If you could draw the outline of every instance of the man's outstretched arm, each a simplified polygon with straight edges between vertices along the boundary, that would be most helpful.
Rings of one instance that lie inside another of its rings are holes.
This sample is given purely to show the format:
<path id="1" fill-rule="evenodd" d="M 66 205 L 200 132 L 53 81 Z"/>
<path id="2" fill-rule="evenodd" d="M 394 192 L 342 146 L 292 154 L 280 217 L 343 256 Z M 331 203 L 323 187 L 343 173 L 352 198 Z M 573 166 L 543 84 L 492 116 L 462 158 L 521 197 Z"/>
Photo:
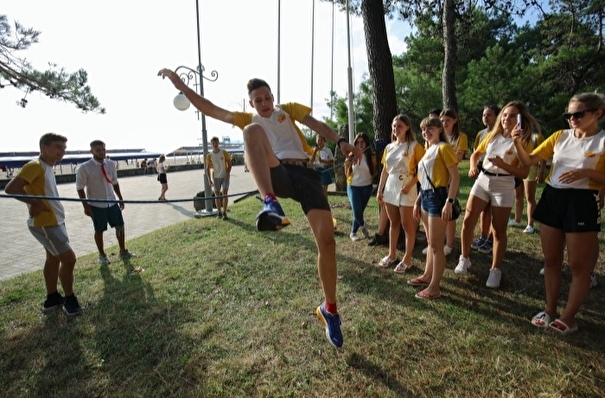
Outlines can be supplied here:
<path id="1" fill-rule="evenodd" d="M 217 106 L 207 99 L 201 96 L 186 85 L 174 71 L 165 68 L 158 71 L 158 76 L 165 78 L 167 77 L 172 82 L 176 89 L 182 92 L 195 108 L 196 108 L 207 116 L 227 123 L 232 124 L 234 119 L 233 113 Z"/>
<path id="2" fill-rule="evenodd" d="M 332 128 L 325 123 L 316 119 L 309 114 L 303 118 L 302 123 L 327 140 L 337 143 L 341 138 Z M 361 150 L 347 141 L 343 142 L 337 145 L 346 158 L 353 154 L 354 158 L 354 163 L 359 164 L 362 158 Z"/>

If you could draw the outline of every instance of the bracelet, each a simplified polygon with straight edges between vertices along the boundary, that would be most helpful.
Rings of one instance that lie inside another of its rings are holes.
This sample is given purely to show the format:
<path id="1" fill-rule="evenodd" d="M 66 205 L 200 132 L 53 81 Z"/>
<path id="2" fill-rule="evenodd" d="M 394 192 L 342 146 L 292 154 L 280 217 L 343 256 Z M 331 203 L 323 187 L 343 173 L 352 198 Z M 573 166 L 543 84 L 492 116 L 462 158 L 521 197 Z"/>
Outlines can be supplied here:
<path id="1" fill-rule="evenodd" d="M 348 140 L 344 138 L 341 137 L 337 142 L 336 144 L 338 148 L 340 148 L 340 144 L 343 142 L 348 142 Z"/>

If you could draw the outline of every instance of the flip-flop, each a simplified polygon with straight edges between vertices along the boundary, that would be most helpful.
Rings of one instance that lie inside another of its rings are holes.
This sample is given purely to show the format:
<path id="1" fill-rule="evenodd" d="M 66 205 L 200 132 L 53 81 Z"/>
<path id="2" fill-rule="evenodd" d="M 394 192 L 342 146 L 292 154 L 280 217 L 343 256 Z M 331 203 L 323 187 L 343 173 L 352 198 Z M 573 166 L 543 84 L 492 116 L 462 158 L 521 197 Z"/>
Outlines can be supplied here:
<path id="1" fill-rule="evenodd" d="M 394 268 L 394 272 L 397 273 L 404 273 L 408 271 L 408 270 L 412 268 L 412 265 L 407 265 L 402 261 Z"/>
<path id="2" fill-rule="evenodd" d="M 381 259 L 378 265 L 381 267 L 389 267 L 397 263 L 397 258 L 391 260 L 389 257 L 390 256 L 386 256 L 382 259 Z"/>
<path id="3" fill-rule="evenodd" d="M 415 296 L 415 298 L 427 300 L 432 300 L 437 299 L 441 297 L 441 293 L 438 293 L 433 295 L 427 294 L 426 289 L 418 292 Z"/>
<path id="4" fill-rule="evenodd" d="M 559 319 L 556 319 L 548 325 L 544 330 L 548 333 L 554 335 L 560 336 L 564 336 L 575 332 L 578 330 L 578 326 L 570 327 L 565 323 Z"/>
<path id="5" fill-rule="evenodd" d="M 412 286 L 425 286 L 429 285 L 429 283 L 425 281 L 418 277 L 419 278 L 414 278 L 407 281 L 408 284 Z"/>
<path id="6" fill-rule="evenodd" d="M 535 315 L 531 320 L 531 324 L 534 326 L 541 328 L 546 328 L 552 321 L 552 317 L 545 312 L 543 311 Z"/>

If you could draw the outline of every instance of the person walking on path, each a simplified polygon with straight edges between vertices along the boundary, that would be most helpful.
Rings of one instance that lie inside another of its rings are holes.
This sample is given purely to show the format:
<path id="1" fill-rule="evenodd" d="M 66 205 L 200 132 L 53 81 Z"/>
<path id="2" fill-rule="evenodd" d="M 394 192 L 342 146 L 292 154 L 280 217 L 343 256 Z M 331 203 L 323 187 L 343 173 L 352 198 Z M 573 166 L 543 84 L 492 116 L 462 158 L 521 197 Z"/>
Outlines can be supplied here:
<path id="1" fill-rule="evenodd" d="M 166 161 L 165 155 L 161 155 L 158 159 L 156 168 L 158 173 L 157 179 L 161 185 L 161 192 L 158 201 L 166 201 L 165 193 L 166 193 L 168 189 L 167 176 L 167 171 L 169 166 L 165 164 L 165 159 Z"/>
<path id="2" fill-rule="evenodd" d="M 522 130 L 515 130 L 513 137 L 515 148 L 521 162 L 528 167 L 552 158 L 552 165 L 548 174 L 545 187 L 533 215 L 534 219 L 540 223 L 540 235 L 544 257 L 545 309 L 532 318 L 531 323 L 551 334 L 562 336 L 578 331 L 576 315 L 588 295 L 591 284 L 591 274 L 597 257 L 598 233 L 601 229 L 601 221 L 599 203 L 599 192 L 605 185 L 605 131 L 598 126 L 605 117 L 605 95 L 593 93 L 575 94 L 570 100 L 567 110 L 563 115 L 571 127 L 554 133 L 529 154 L 522 144 Z M 572 277 L 566 304 L 560 315 L 556 312 L 562 281 L 562 266 L 566 250 Z"/>
<path id="3" fill-rule="evenodd" d="M 100 140 L 95 140 L 90 143 L 90 151 L 93 157 L 80 166 L 76 174 L 76 188 L 78 195 L 81 199 L 97 199 L 106 201 L 82 201 L 85 214 L 92 218 L 94 229 L 94 239 L 99 253 L 98 262 L 102 265 L 108 265 L 110 261 L 104 249 L 103 233 L 107 230 L 107 225 L 114 228 L 119 247 L 119 256 L 122 260 L 131 259 L 134 255 L 125 248 L 125 233 L 124 220 L 122 214 L 124 207 L 123 199 L 118 181 L 117 172 L 115 162 L 106 159 L 106 144 Z M 121 201 L 117 202 L 116 196 Z"/>
<path id="4" fill-rule="evenodd" d="M 261 195 L 264 207 L 257 217 L 256 222 L 258 231 L 278 230 L 290 224 L 276 197 L 291 198 L 300 202 L 314 235 L 318 251 L 317 266 L 325 301 L 315 311 L 325 328 L 326 338 L 335 347 L 343 346 L 343 341 L 336 301 L 337 268 L 336 263 L 336 245 L 334 235 L 334 226 L 329 204 L 317 172 L 310 167 L 309 160 L 312 151 L 295 121 L 303 124 L 328 140 L 332 140 L 345 156 L 352 154 L 358 164 L 362 157 L 361 151 L 339 135 L 325 123 L 314 118 L 311 114 L 311 109 L 298 103 L 275 104 L 273 95 L 266 81 L 252 78 L 247 85 L 250 106 L 256 110 L 256 114 L 244 112 L 232 112 L 217 106 L 188 87 L 173 70 L 163 69 L 157 74 L 163 78 L 168 77 L 177 90 L 181 91 L 196 108 L 208 116 L 236 126 L 242 129 L 246 151 L 246 163 Z"/>
<path id="5" fill-rule="evenodd" d="M 212 149 L 207 155 L 205 162 L 205 172 L 216 197 L 215 201 L 218 212 L 217 217 L 227 220 L 228 193 L 232 163 L 230 154 L 226 150 L 219 148 L 219 138 L 214 136 L 211 140 Z"/>
<path id="6" fill-rule="evenodd" d="M 29 217 L 27 222 L 30 233 L 39 241 L 46 251 L 46 258 L 43 272 L 47 295 L 42 310 L 46 312 L 61 307 L 67 316 L 74 316 L 80 314 L 82 309 L 73 290 L 74 269 L 76 262 L 76 256 L 70 245 L 65 224 L 65 212 L 62 203 L 58 200 L 50 200 L 26 198 L 17 198 L 28 205 Z M 61 135 L 53 133 L 47 133 L 42 136 L 39 142 L 40 152 L 39 158 L 28 162 L 10 182 L 5 186 L 5 192 L 10 195 L 27 195 L 49 197 L 59 197 L 57 189 L 53 166 L 62 159 L 65 154 L 67 138 Z M 59 279 L 65 296 L 61 295 L 58 291 L 58 283 Z"/>

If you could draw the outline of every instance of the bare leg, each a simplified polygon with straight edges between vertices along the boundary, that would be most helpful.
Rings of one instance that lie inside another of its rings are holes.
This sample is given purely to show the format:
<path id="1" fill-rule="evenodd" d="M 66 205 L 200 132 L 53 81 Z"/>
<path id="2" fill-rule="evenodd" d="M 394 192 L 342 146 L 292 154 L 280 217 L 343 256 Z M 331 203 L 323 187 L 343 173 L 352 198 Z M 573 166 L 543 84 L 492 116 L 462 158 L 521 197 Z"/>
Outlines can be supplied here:
<path id="1" fill-rule="evenodd" d="M 488 202 L 474 195 L 470 195 L 467 201 L 466 208 L 461 231 L 461 253 L 464 258 L 469 258 L 474 231 L 480 215 L 482 216 L 487 210 Z M 482 227 L 482 237 L 483 235 L 483 225 Z M 486 233 L 485 237 L 487 237 Z"/>
<path id="2" fill-rule="evenodd" d="M 586 253 L 593 253 L 595 248 L 598 244 L 598 237 L 597 232 L 584 232 L 582 233 L 567 233 L 566 235 L 568 254 L 568 261 L 572 274 L 571 283 L 567 303 L 560 317 L 561 321 L 571 327 L 576 326 L 576 314 L 584 302 L 590 290 L 590 277 L 592 270 L 592 256 L 586 256 Z"/>
<path id="3" fill-rule="evenodd" d="M 396 259 L 397 255 L 397 243 L 401 227 L 401 222 L 399 212 L 399 207 L 386 202 L 385 207 L 388 217 L 390 221 L 389 236 L 389 259 Z"/>
<path id="4" fill-rule="evenodd" d="M 318 261 L 317 259 L 318 272 L 325 299 L 327 303 L 336 303 L 336 289 L 337 277 L 336 254 L 336 243 L 334 237 L 334 230 L 331 212 L 327 210 L 321 210 L 315 209 L 308 212 L 307 218 L 313 232 L 318 250 Z"/>
<path id="5" fill-rule="evenodd" d="M 562 267 L 566 238 L 562 230 L 556 229 L 542 223 L 540 233 L 544 258 L 544 276 L 546 303 L 545 312 L 553 318 L 557 313 L 557 303 L 560 290 L 562 274 Z"/>
<path id="6" fill-rule="evenodd" d="M 246 155 L 246 163 L 261 195 L 262 198 L 269 193 L 273 193 L 273 189 L 270 172 L 270 168 L 277 167 L 280 163 L 273 151 L 269 142 L 265 131 L 262 126 L 255 124 L 250 124 L 244 128 L 243 135 L 246 148 L 245 157 Z"/>
<path id="7" fill-rule="evenodd" d="M 481 232 L 480 233 L 482 238 L 489 238 L 490 233 L 491 221 L 491 205 L 488 203 L 486 207 L 481 213 L 480 221 L 481 223 L 480 228 Z"/>
<path id="8" fill-rule="evenodd" d="M 507 223 L 511 212 L 511 208 L 505 207 L 496 207 L 492 206 L 492 220 L 493 244 L 492 269 L 499 269 L 507 247 Z"/>
<path id="9" fill-rule="evenodd" d="M 533 213 L 536 207 L 536 196 L 535 198 L 536 193 L 537 181 L 524 181 L 525 188 L 525 192 L 527 203 L 527 216 L 528 222 L 526 224 L 533 227 L 534 221 L 533 217 Z"/>
<path id="10" fill-rule="evenodd" d="M 95 231 L 94 236 L 95 243 L 97 247 L 98 251 L 100 255 L 105 255 L 104 247 L 103 232 L 104 231 L 98 231 L 100 232 Z"/>
<path id="11" fill-rule="evenodd" d="M 400 206 L 399 209 L 400 217 L 405 233 L 405 252 L 402 261 L 407 265 L 411 265 L 411 261 L 416 238 L 416 231 L 419 223 L 415 221 L 413 217 L 413 206 Z"/>
<path id="12" fill-rule="evenodd" d="M 125 226 L 123 225 L 121 226 L 115 227 L 116 238 L 119 246 L 120 252 L 124 252 L 126 250 L 125 247 Z"/>
<path id="13" fill-rule="evenodd" d="M 67 296 L 73 295 L 73 274 L 76 261 L 76 256 L 72 249 L 67 251 L 68 252 L 61 253 L 58 257 L 61 263 L 59 270 L 59 278 L 65 294 Z"/>
<path id="14" fill-rule="evenodd" d="M 430 282 L 425 292 L 430 295 L 435 295 L 440 293 L 440 284 L 444 271 L 446 262 L 443 247 L 443 242 L 445 237 L 447 225 L 440 217 L 428 217 L 429 233 L 429 249 L 427 253 L 427 268 L 429 263 L 429 257 L 431 257 L 432 269 L 432 274 Z"/>
<path id="15" fill-rule="evenodd" d="M 46 250 L 46 258 L 44 267 L 43 272 L 47 294 L 57 292 L 59 272 L 60 261 L 58 257 L 54 256 Z"/>
<path id="16" fill-rule="evenodd" d="M 454 246 L 456 231 L 456 220 L 452 220 L 447 223 L 446 230 L 446 245 L 451 248 L 455 247 Z"/>
<path id="17" fill-rule="evenodd" d="M 514 220 L 518 223 L 520 223 L 522 218 L 523 211 L 524 205 L 524 184 L 522 183 L 516 188 L 515 189 L 515 209 Z"/>

